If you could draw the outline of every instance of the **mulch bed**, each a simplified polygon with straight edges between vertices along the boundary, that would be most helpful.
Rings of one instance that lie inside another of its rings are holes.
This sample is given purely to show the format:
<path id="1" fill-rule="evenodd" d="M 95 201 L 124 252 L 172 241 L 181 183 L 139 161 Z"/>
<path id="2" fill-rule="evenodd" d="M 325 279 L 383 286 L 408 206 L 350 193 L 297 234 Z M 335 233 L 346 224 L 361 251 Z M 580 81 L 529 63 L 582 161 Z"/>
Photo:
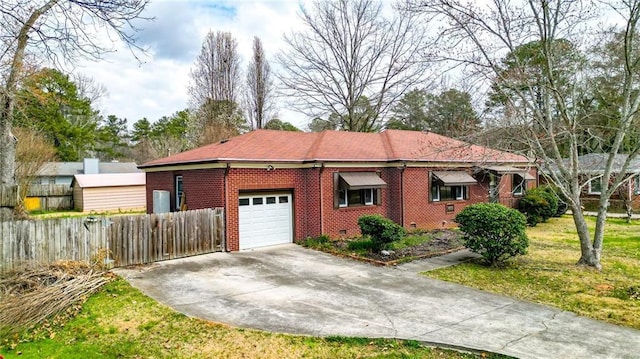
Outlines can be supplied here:
<path id="1" fill-rule="evenodd" d="M 331 242 L 337 250 L 334 254 L 342 254 L 354 259 L 368 262 L 378 265 L 394 265 L 414 260 L 438 256 L 457 251 L 464 248 L 460 233 L 456 231 L 445 229 L 439 229 L 427 232 L 427 233 L 433 236 L 433 240 L 414 246 L 408 247 L 385 254 L 378 252 L 369 252 L 364 254 L 346 253 L 349 240 L 337 240 Z"/>

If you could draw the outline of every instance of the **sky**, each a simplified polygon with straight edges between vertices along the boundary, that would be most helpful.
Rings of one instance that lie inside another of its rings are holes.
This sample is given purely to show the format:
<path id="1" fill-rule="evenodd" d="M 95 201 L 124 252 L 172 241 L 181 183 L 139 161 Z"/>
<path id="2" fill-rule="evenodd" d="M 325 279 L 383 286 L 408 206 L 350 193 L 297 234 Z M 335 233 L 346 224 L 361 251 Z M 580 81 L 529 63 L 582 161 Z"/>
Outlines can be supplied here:
<path id="1" fill-rule="evenodd" d="M 100 61 L 86 61 L 79 64 L 74 71 L 90 77 L 106 88 L 107 94 L 95 105 L 103 115 L 114 115 L 128 120 L 129 126 L 145 116 L 152 123 L 163 116 L 168 116 L 187 107 L 188 95 L 189 73 L 201 48 L 202 42 L 208 31 L 230 31 L 237 40 L 244 71 L 251 55 L 253 36 L 261 37 L 265 51 L 273 69 L 275 55 L 284 46 L 283 35 L 301 27 L 298 12 L 300 5 L 299 0 L 239 0 L 222 1 L 152 0 L 143 16 L 154 17 L 155 21 L 140 21 L 136 25 L 144 29 L 138 33 L 138 44 L 148 50 L 138 61 L 123 44 L 115 43 L 117 51 L 104 55 Z M 306 128 L 307 119 L 303 115 L 287 110 L 284 104 L 278 103 L 278 118 L 292 123 L 300 128 Z"/>

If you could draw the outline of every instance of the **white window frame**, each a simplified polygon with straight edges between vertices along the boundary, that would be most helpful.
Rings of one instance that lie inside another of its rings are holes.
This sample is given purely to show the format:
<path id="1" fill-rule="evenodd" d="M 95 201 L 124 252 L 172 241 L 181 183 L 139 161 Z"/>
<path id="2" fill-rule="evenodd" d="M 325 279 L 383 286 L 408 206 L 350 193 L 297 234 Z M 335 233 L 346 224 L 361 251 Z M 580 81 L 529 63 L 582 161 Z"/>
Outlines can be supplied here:
<path id="1" fill-rule="evenodd" d="M 433 184 L 429 193 L 432 202 L 441 202 L 441 187 L 447 187 L 451 188 L 451 192 L 454 193 L 455 191 L 455 197 L 446 200 L 451 201 L 467 200 L 468 189 L 468 185 L 458 185 L 448 186 Z M 433 190 L 434 186 L 436 190 L 436 196 L 434 196 Z M 460 188 L 460 190 L 456 192 L 455 188 Z"/>
<path id="2" fill-rule="evenodd" d="M 373 188 L 366 188 L 362 191 L 364 191 L 364 205 L 373 205 L 374 203 L 374 197 Z M 367 194 L 369 195 L 369 199 L 367 201 Z"/>
<path id="3" fill-rule="evenodd" d="M 633 191 L 632 193 L 635 195 L 640 195 L 640 175 L 636 175 L 634 178 L 633 185 L 634 186 Z"/>
<path id="4" fill-rule="evenodd" d="M 432 190 L 431 188 L 430 194 L 432 197 L 432 201 L 435 202 L 439 202 L 440 200 L 440 186 L 436 184 L 437 185 L 432 185 Z M 433 187 L 435 187 L 437 196 L 433 196 Z"/>
<path id="5" fill-rule="evenodd" d="M 601 194 L 602 184 L 602 176 L 598 176 L 600 177 L 595 177 L 590 179 L 588 183 L 588 194 L 593 195 L 597 195 Z M 592 183 L 595 179 L 596 180 L 600 182 L 600 190 L 598 191 L 594 191 L 592 187 Z"/>
<path id="6" fill-rule="evenodd" d="M 373 206 L 375 203 L 375 199 L 376 193 L 375 195 L 376 188 L 366 188 L 358 190 L 352 190 L 355 191 L 362 191 L 363 193 L 362 202 L 357 205 L 365 206 Z M 345 208 L 349 207 L 349 192 L 350 190 L 346 188 L 343 188 L 338 190 L 339 204 L 339 208 Z M 369 196 L 369 200 L 367 200 L 367 193 Z"/>
<path id="7" fill-rule="evenodd" d="M 513 195 L 517 195 L 519 196 L 524 195 L 526 186 L 526 181 L 525 177 L 517 173 L 513 173 L 512 176 L 512 193 Z M 522 179 L 518 184 L 514 183 L 516 182 L 516 176 L 520 177 Z"/>
<path id="8" fill-rule="evenodd" d="M 341 190 L 340 188 L 338 193 L 339 199 L 339 207 L 342 208 L 348 207 L 348 191 L 346 188 L 342 188 Z"/>
<path id="9" fill-rule="evenodd" d="M 175 178 L 175 193 L 176 199 L 175 206 L 178 211 L 180 208 L 180 202 L 182 193 L 184 189 L 183 184 L 183 176 L 181 175 L 176 175 Z"/>

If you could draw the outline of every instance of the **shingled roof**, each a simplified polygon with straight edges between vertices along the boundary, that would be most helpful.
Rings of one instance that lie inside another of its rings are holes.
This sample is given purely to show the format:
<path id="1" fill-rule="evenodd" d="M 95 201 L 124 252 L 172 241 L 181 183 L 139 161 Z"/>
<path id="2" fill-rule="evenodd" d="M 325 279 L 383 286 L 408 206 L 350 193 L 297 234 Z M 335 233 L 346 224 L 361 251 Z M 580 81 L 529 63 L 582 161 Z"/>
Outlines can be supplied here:
<path id="1" fill-rule="evenodd" d="M 297 163 L 321 161 L 342 162 L 380 162 L 403 161 L 428 162 L 468 162 L 475 163 L 490 162 L 529 163 L 528 159 L 523 156 L 471 144 L 433 133 L 413 131 L 389 130 L 378 133 L 364 133 L 340 131 L 328 131 L 313 133 L 269 130 L 256 130 L 230 139 L 145 163 L 140 168 L 158 167 L 172 165 L 217 162 L 290 162 Z"/>

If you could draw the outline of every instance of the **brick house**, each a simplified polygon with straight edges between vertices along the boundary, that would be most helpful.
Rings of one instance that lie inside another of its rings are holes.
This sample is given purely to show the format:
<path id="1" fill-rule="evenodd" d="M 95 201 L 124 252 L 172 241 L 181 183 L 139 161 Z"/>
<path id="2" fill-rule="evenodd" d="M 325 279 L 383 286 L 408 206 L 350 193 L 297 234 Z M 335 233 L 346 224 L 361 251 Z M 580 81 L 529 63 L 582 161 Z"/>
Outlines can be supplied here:
<path id="1" fill-rule="evenodd" d="M 323 234 L 333 237 L 359 235 L 358 218 L 365 214 L 381 214 L 408 228 L 435 228 L 452 225 L 452 220 L 461 209 L 472 203 L 494 201 L 513 206 L 526 189 L 537 185 L 537 170 L 526 157 L 473 145 L 436 134 L 412 131 L 387 130 L 380 133 L 364 133 L 329 131 L 315 133 L 257 130 L 230 139 L 143 164 L 139 167 L 146 173 L 147 207 L 149 213 L 153 207 L 153 191 L 160 190 L 170 192 L 170 210 L 221 207 L 225 208 L 227 249 L 233 251 L 289 242 Z"/>
<path id="2" fill-rule="evenodd" d="M 577 156 L 578 168 L 578 180 L 582 185 L 582 189 L 580 199 L 583 208 L 588 211 L 596 211 L 598 207 L 601 192 L 604 170 L 610 155 L 607 153 L 592 153 L 588 154 Z M 612 195 L 609 200 L 609 211 L 623 213 L 628 210 L 637 211 L 640 209 L 640 158 L 633 158 L 629 163 L 624 173 L 625 180 Z M 613 182 L 614 176 L 621 174 L 624 164 L 628 158 L 628 154 L 614 154 L 611 170 L 612 172 L 609 182 Z M 554 165 L 549 165 L 548 171 L 559 172 L 558 168 Z M 545 176 L 540 176 L 541 182 L 545 184 L 549 182 Z M 569 163 L 569 159 L 564 159 L 565 163 Z M 542 174 L 551 175 L 550 173 L 540 173 Z"/>

